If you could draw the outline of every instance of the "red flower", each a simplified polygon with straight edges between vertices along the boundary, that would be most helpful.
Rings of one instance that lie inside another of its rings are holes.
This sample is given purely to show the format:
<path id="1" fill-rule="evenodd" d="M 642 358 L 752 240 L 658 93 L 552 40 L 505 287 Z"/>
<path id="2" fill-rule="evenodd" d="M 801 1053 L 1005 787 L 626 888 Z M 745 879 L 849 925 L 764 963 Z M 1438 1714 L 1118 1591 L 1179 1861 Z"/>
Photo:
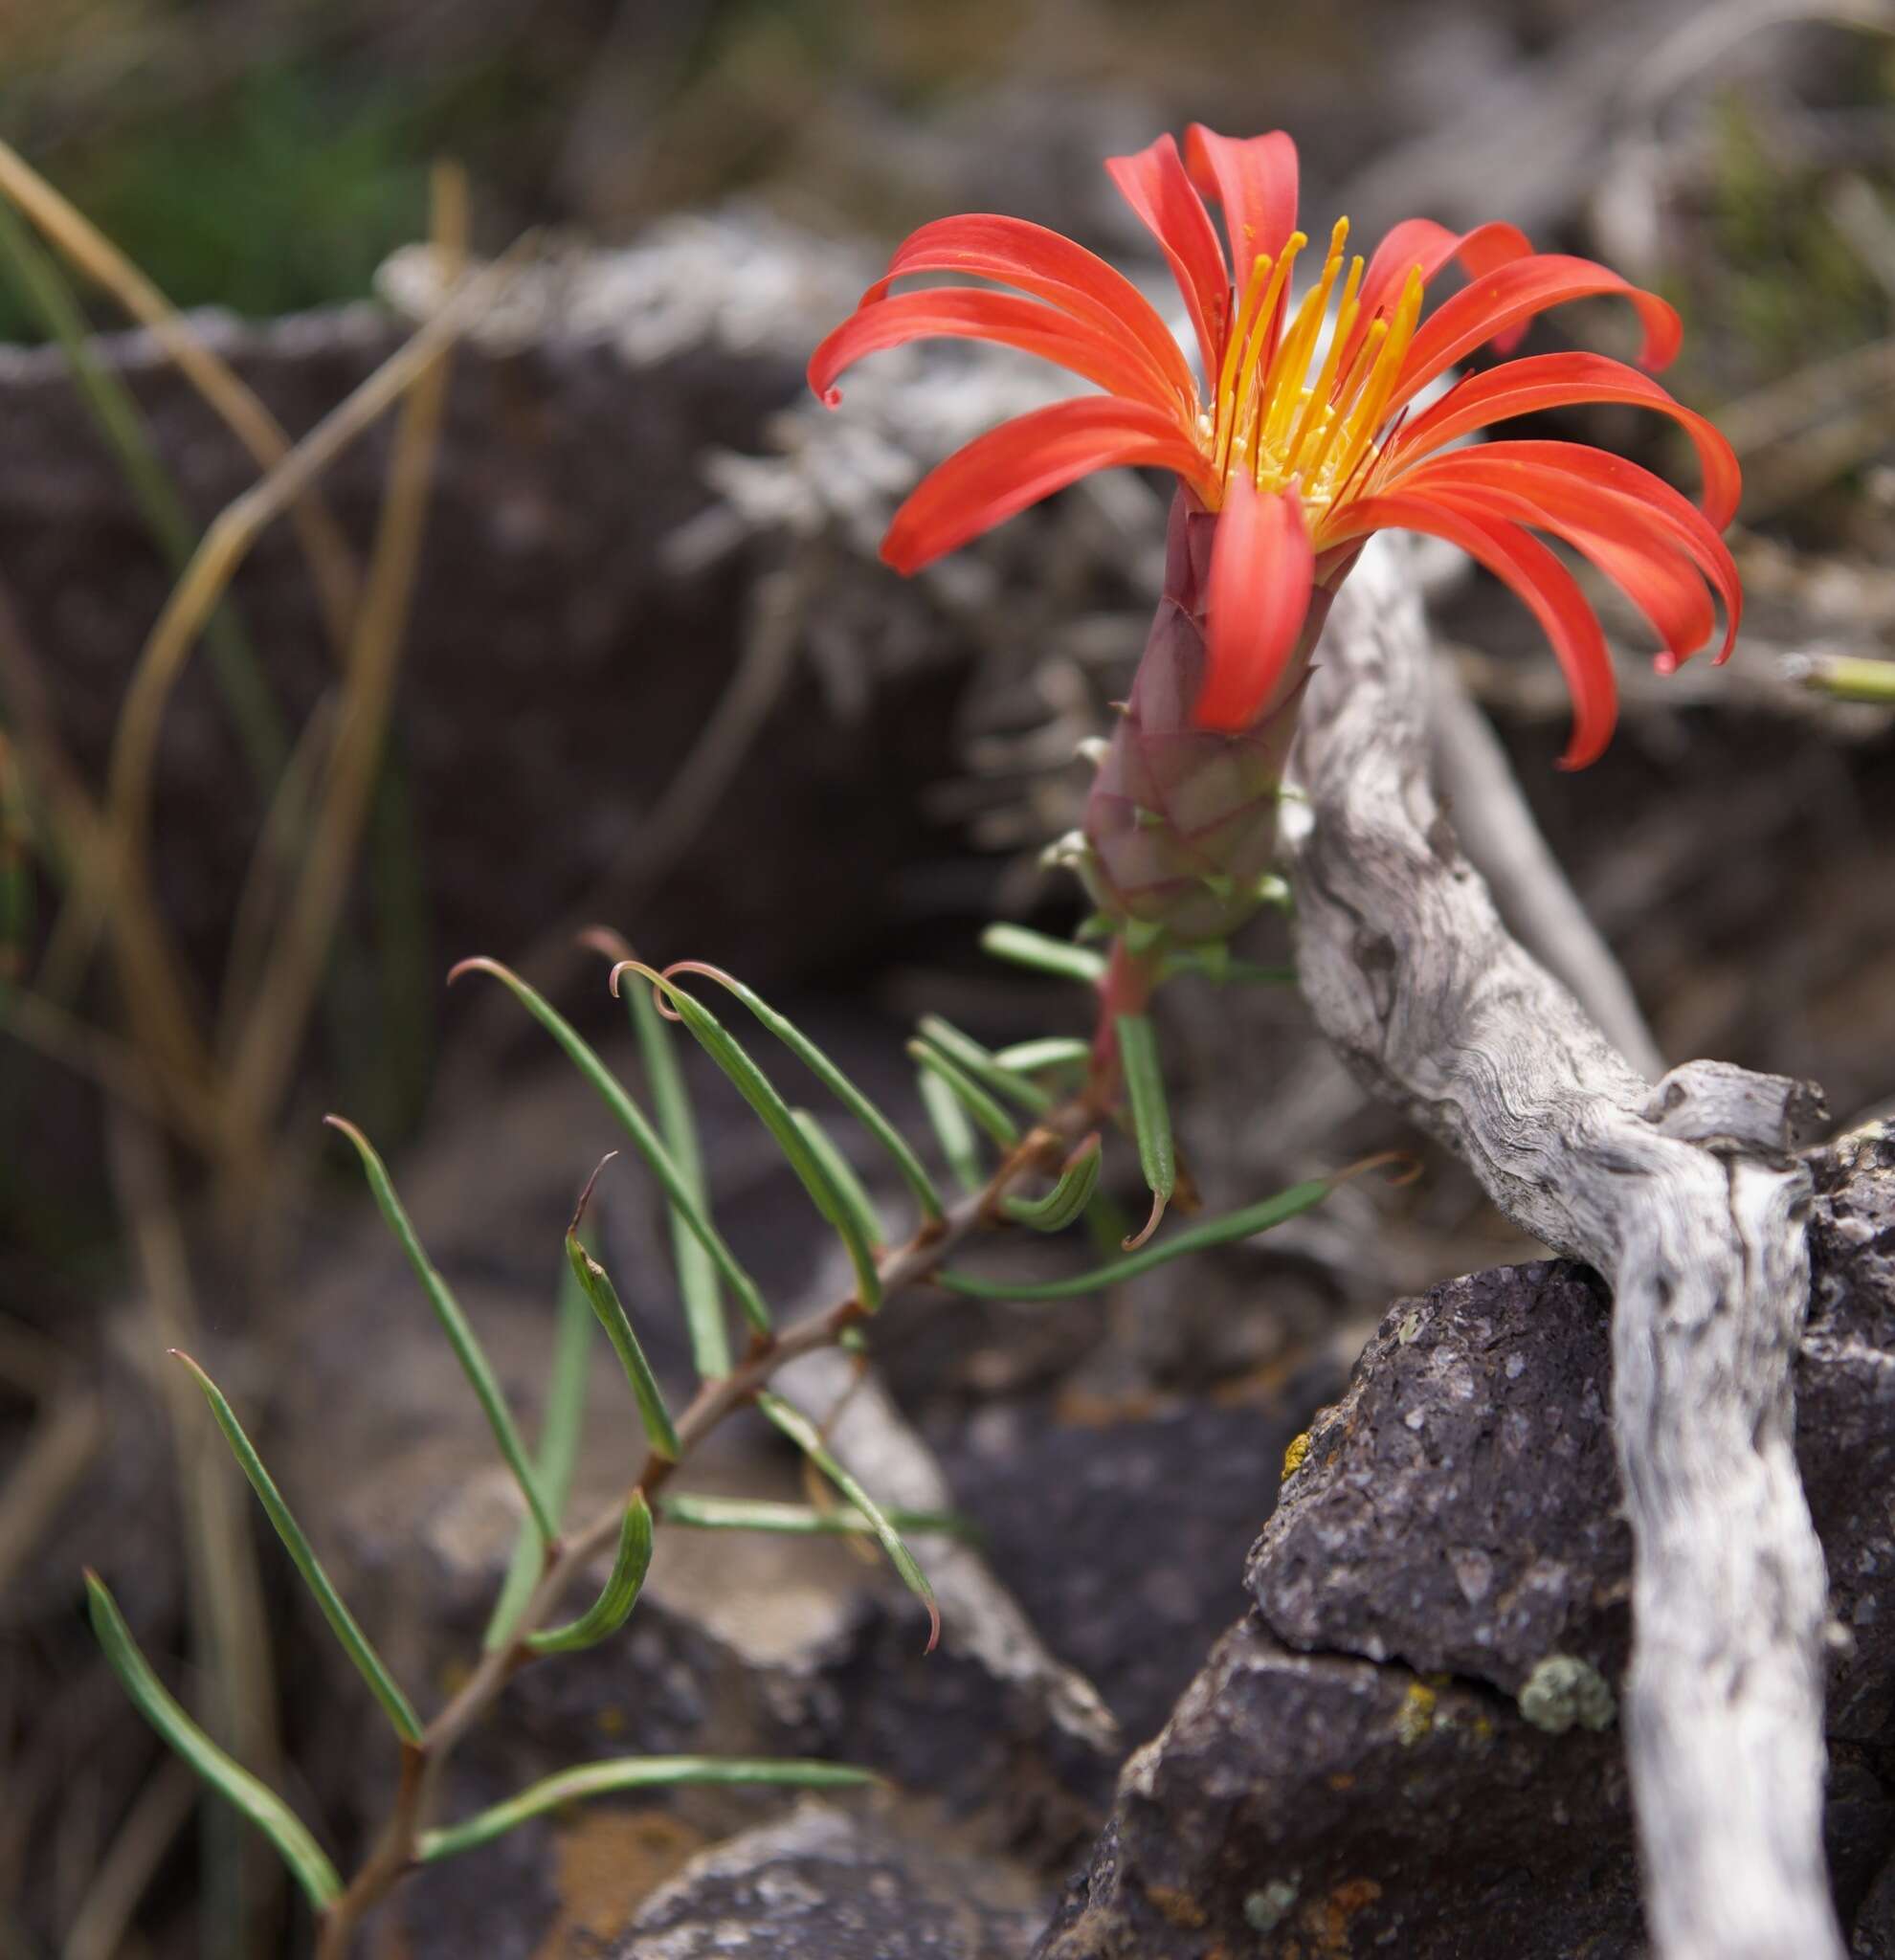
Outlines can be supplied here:
<path id="1" fill-rule="evenodd" d="M 865 354 L 922 337 L 949 336 L 1000 342 L 1060 364 L 1104 391 L 1020 415 L 964 447 L 925 478 L 896 514 L 881 549 L 891 566 L 910 573 L 1092 470 L 1129 463 L 1173 470 L 1193 509 L 1221 514 L 1205 592 L 1209 662 L 1192 716 L 1198 728 L 1242 731 L 1287 696 L 1315 589 L 1332 591 L 1371 532 L 1395 526 L 1445 538 L 1489 568 L 1535 612 L 1559 657 L 1576 705 L 1568 766 L 1593 761 L 1610 738 L 1616 698 L 1601 628 L 1570 571 L 1533 533 L 1545 532 L 1580 551 L 1624 590 L 1659 634 L 1665 669 L 1687 657 L 1713 634 L 1712 590 L 1725 605 L 1727 657 L 1742 608 L 1736 568 L 1719 535 L 1739 501 L 1739 464 L 1725 438 L 1644 374 L 1603 356 L 1572 352 L 1518 359 L 1466 378 L 1416 416 L 1406 411 L 1432 379 L 1486 343 L 1506 348 L 1535 314 L 1572 299 L 1617 294 L 1635 306 L 1644 329 L 1643 366 L 1661 368 L 1677 350 L 1681 325 L 1671 306 L 1587 259 L 1537 253 L 1513 226 L 1490 223 L 1458 235 L 1424 218 L 1395 225 L 1370 260 L 1345 261 L 1346 219 L 1336 224 L 1321 278 L 1292 313 L 1288 279 L 1305 236 L 1295 229 L 1298 160 L 1284 133 L 1235 141 L 1193 124 L 1183 156 L 1170 136 L 1106 168 L 1165 253 L 1193 323 L 1203 386 L 1155 310 L 1127 279 L 1073 240 L 1016 218 L 970 214 L 923 226 L 811 360 L 810 385 L 833 407 L 837 375 Z M 1672 416 L 1695 443 L 1706 481 L 1702 511 L 1647 471 L 1596 449 L 1564 442 L 1505 441 L 1441 455 L 1455 438 L 1498 421 L 1565 404 L 1629 402 Z M 1470 280 L 1422 322 L 1424 289 L 1453 260 Z M 1015 289 L 966 284 L 892 294 L 896 278 L 940 273 L 968 275 Z M 1222 204 L 1231 257 L 1215 231 L 1203 195 Z M 1323 328 L 1341 283 L 1335 325 Z"/>

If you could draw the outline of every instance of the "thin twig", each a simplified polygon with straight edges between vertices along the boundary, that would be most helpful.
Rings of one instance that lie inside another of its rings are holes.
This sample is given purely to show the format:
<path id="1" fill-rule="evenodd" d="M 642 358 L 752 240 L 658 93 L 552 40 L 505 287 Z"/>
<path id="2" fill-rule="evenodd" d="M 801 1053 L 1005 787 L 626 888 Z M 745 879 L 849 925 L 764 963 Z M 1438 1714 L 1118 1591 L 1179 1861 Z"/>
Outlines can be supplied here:
<path id="1" fill-rule="evenodd" d="M 511 1642 L 486 1655 L 457 1692 L 426 1727 L 420 1744 L 404 1750 L 402 1773 L 391 1814 L 369 1857 L 321 1924 L 316 1960 L 346 1960 L 352 1937 L 364 1919 L 412 1866 L 447 1761 L 457 1743 L 531 1658 L 526 1637 L 555 1615 L 568 1591 L 616 1539 L 624 1514 L 624 1499 L 615 1499 L 557 1548 L 515 1626 Z M 678 1423 L 679 1459 L 651 1455 L 636 1481 L 649 1501 L 694 1449 L 731 1414 L 748 1405 L 787 1363 L 836 1345 L 845 1330 L 865 1316 L 854 1295 L 793 1324 L 771 1340 L 759 1340 L 729 1374 L 704 1382 Z M 998 1200 L 1026 1170 L 1055 1162 L 1098 1121 L 1098 1111 L 1081 1102 L 1050 1118 L 1011 1150 L 983 1190 L 961 1200 L 939 1224 L 925 1228 L 879 1263 L 884 1311 L 896 1292 L 928 1279 L 959 1243 L 991 1220 Z"/>

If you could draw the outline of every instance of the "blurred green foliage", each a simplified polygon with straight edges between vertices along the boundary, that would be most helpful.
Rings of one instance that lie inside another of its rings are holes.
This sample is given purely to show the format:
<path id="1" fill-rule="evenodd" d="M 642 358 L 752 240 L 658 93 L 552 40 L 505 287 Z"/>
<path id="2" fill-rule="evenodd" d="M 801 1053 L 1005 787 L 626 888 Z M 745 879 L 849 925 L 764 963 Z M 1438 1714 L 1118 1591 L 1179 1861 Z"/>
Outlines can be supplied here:
<path id="1" fill-rule="evenodd" d="M 283 64 L 244 74 L 193 115 L 124 126 L 103 146 L 81 145 L 54 165 L 59 187 L 180 305 L 217 303 L 250 316 L 265 316 L 368 292 L 374 269 L 393 247 L 424 233 L 431 132 L 412 102 L 388 84 L 348 85 L 312 65 Z M 12 291 L 0 292 L 0 341 L 39 339 L 41 325 Z"/>

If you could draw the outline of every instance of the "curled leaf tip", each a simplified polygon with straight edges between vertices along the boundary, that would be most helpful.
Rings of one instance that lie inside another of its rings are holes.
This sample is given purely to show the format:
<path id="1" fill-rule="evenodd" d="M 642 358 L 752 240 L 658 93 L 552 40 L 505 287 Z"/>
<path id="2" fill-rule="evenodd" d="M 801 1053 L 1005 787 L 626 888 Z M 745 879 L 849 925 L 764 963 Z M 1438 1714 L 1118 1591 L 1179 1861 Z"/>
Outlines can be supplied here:
<path id="1" fill-rule="evenodd" d="M 929 1636 L 924 1650 L 924 1657 L 931 1655 L 937 1648 L 942 1630 L 942 1617 L 938 1605 L 930 1598 L 925 1602 L 929 1615 L 930 1625 Z"/>
<path id="2" fill-rule="evenodd" d="M 605 1168 L 620 1153 L 614 1148 L 603 1156 L 589 1178 L 579 1196 L 568 1226 L 568 1237 L 575 1236 L 598 1180 Z"/>
<path id="3" fill-rule="evenodd" d="M 449 971 L 446 977 L 446 984 L 452 986 L 464 974 L 473 970 L 484 971 L 503 977 L 507 977 L 507 969 L 498 962 L 486 956 L 471 956 L 456 964 Z"/>
<path id="4" fill-rule="evenodd" d="M 1421 1159 L 1411 1151 L 1391 1149 L 1371 1154 L 1333 1174 L 1327 1181 L 1332 1190 L 1368 1172 L 1389 1166 L 1394 1166 L 1386 1181 L 1392 1188 L 1401 1188 L 1416 1182 L 1422 1174 L 1424 1167 Z"/>
<path id="5" fill-rule="evenodd" d="M 626 970 L 632 970 L 650 983 L 654 1007 L 661 1017 L 672 1022 L 679 1022 L 682 1017 L 669 1000 L 665 974 L 635 957 L 626 957 L 615 964 L 608 980 L 614 998 L 620 995 L 620 977 Z"/>
<path id="6" fill-rule="evenodd" d="M 1153 1192 L 1152 1205 L 1147 1221 L 1138 1233 L 1122 1240 L 1122 1250 L 1127 1253 L 1138 1251 L 1150 1239 L 1161 1222 L 1167 1208 L 1167 1197 L 1163 1192 Z"/>
<path id="7" fill-rule="evenodd" d="M 334 1112 L 323 1115 L 323 1123 L 347 1138 L 359 1147 L 367 1147 L 366 1134 L 352 1121 Z"/>

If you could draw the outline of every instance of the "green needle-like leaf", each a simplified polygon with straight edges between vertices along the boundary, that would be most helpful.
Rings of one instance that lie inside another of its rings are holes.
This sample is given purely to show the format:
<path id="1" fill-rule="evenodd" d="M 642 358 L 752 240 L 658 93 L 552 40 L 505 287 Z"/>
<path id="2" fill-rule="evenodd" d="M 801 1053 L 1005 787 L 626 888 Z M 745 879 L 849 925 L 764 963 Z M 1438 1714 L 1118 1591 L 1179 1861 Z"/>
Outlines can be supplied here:
<path id="1" fill-rule="evenodd" d="M 142 1654 L 113 1598 L 96 1573 L 85 1572 L 91 1624 L 109 1663 L 130 1699 L 161 1737 L 198 1775 L 267 1836 L 318 1911 L 329 1905 L 344 1890 L 338 1873 L 301 1819 L 277 1794 L 215 1746 L 166 1689 Z"/>
<path id="2" fill-rule="evenodd" d="M 663 991 L 691 1033 L 765 1125 L 821 1214 L 840 1236 L 857 1278 L 858 1295 L 863 1306 L 871 1311 L 881 1303 L 880 1278 L 872 1244 L 846 1200 L 833 1184 L 819 1156 L 812 1149 L 788 1104 L 751 1057 L 702 1002 L 654 970 L 634 963 L 632 969 Z"/>
<path id="3" fill-rule="evenodd" d="M 1208 947 L 1174 948 L 1163 957 L 1160 979 L 1169 979 L 1184 973 L 1195 974 L 1218 984 L 1227 983 L 1268 986 L 1295 986 L 1298 976 L 1294 966 L 1267 966 L 1231 956 L 1222 942 Z"/>
<path id="4" fill-rule="evenodd" d="M 223 1394 L 198 1364 L 179 1349 L 170 1352 L 190 1370 L 206 1397 L 213 1416 L 276 1530 L 341 1645 L 389 1716 L 399 1737 L 408 1742 L 419 1742 L 422 1730 L 415 1712 L 340 1596 Z"/>
<path id="5" fill-rule="evenodd" d="M 689 1528 L 760 1531 L 789 1535 L 875 1535 L 875 1526 L 865 1515 L 853 1507 L 822 1511 L 809 1505 L 766 1500 L 730 1499 L 695 1493 L 670 1493 L 658 1499 L 658 1514 L 667 1524 Z M 954 1513 L 889 1510 L 883 1514 L 890 1526 L 905 1533 L 970 1538 L 977 1534 L 970 1521 Z"/>
<path id="6" fill-rule="evenodd" d="M 1016 925 L 993 924 L 982 933 L 981 946 L 990 955 L 1020 966 L 1096 987 L 1105 974 L 1107 961 L 1102 953 Z"/>
<path id="7" fill-rule="evenodd" d="M 706 1219 L 711 1214 L 695 1119 L 671 1034 L 647 987 L 635 986 L 630 990 L 630 1011 L 659 1130 L 682 1179 Z M 702 1379 L 719 1378 L 730 1372 L 731 1357 L 723 1299 L 714 1262 L 681 1214 L 674 1207 L 668 1213 L 675 1264 L 697 1371 Z"/>
<path id="8" fill-rule="evenodd" d="M 458 1825 L 424 1833 L 419 1843 L 419 1860 L 433 1862 L 485 1844 L 536 1816 L 580 1799 L 615 1793 L 686 1784 L 763 1785 L 829 1789 L 867 1786 L 881 1780 L 872 1772 L 847 1766 L 797 1759 L 751 1759 L 695 1756 L 625 1758 L 589 1764 L 548 1777 L 519 1795 Z"/>
<path id="9" fill-rule="evenodd" d="M 499 962 L 479 958 L 461 962 L 448 975 L 451 983 L 466 970 L 481 970 L 501 980 L 558 1042 L 629 1134 L 635 1147 L 661 1185 L 672 1207 L 686 1222 L 730 1287 L 746 1319 L 759 1334 L 771 1332 L 770 1315 L 755 1283 L 715 1230 L 678 1166 L 646 1117 L 592 1050 L 571 1027 L 542 996 Z"/>
<path id="10" fill-rule="evenodd" d="M 596 1644 L 618 1631 L 632 1612 L 649 1569 L 653 1545 L 653 1518 L 642 1490 L 635 1490 L 627 1506 L 613 1570 L 598 1598 L 586 1614 L 563 1627 L 534 1633 L 525 1644 L 538 1654 L 579 1650 Z"/>
<path id="11" fill-rule="evenodd" d="M 914 1039 L 907 1044 L 907 1053 L 927 1072 L 940 1080 L 979 1127 L 1005 1150 L 1018 1141 L 1018 1127 L 998 1102 L 967 1073 L 930 1043 Z"/>
<path id="12" fill-rule="evenodd" d="M 518 1483 L 543 1542 L 548 1544 L 557 1536 L 558 1525 L 542 1492 L 490 1363 L 447 1283 L 431 1262 L 396 1193 L 382 1160 L 358 1127 L 332 1114 L 323 1120 L 351 1142 L 361 1160 L 379 1209 L 408 1257 L 485 1413 L 499 1447 Z"/>
<path id="13" fill-rule="evenodd" d="M 919 1034 L 970 1076 L 1037 1116 L 1051 1108 L 1053 1099 L 1037 1084 L 1002 1065 L 992 1052 L 940 1016 L 926 1015 L 919 1022 Z"/>
<path id="14" fill-rule="evenodd" d="M 1170 1121 L 1153 1024 L 1146 1014 L 1123 1013 L 1116 1017 L 1116 1029 L 1142 1170 L 1154 1198 L 1151 1214 L 1143 1230 L 1126 1248 L 1130 1251 L 1149 1237 L 1175 1192 L 1175 1157 Z"/>
<path id="15" fill-rule="evenodd" d="M 798 1107 L 791 1112 L 810 1150 L 817 1159 L 836 1192 L 855 1219 L 857 1229 L 871 1247 L 882 1245 L 884 1235 L 873 1199 L 842 1151 L 813 1113 Z"/>
<path id="16" fill-rule="evenodd" d="M 925 1652 L 932 1652 L 939 1639 L 942 1619 L 925 1574 L 888 1518 L 855 1479 L 829 1451 L 815 1424 L 805 1414 L 774 1393 L 764 1392 L 757 1395 L 757 1404 L 769 1420 L 804 1452 L 869 1523 L 870 1527 L 907 1586 L 921 1598 L 930 1616 L 930 1634 Z"/>
<path id="17" fill-rule="evenodd" d="M 553 1516 L 563 1522 L 574 1481 L 582 1437 L 595 1322 L 591 1305 L 568 1259 L 561 1256 L 556 1298 L 554 1346 L 544 1414 L 536 1448 L 536 1472 Z M 545 1550 L 529 1519 L 518 1532 L 514 1552 L 483 1637 L 483 1649 L 490 1652 L 505 1645 L 546 1567 Z"/>
<path id="18" fill-rule="evenodd" d="M 1078 1218 L 1091 1199 L 1101 1178 L 1102 1155 L 1099 1136 L 1093 1132 L 1069 1155 L 1053 1189 L 1042 1197 L 1031 1200 L 1014 1196 L 1006 1197 L 1003 1208 L 1007 1215 L 1034 1230 L 1048 1233 L 1060 1232 Z"/>
<path id="19" fill-rule="evenodd" d="M 925 1167 L 892 1123 L 832 1059 L 791 1022 L 743 983 L 722 969 L 702 962 L 680 962 L 668 969 L 667 976 L 695 972 L 726 989 L 849 1109 L 884 1149 L 914 1194 L 926 1220 L 937 1221 L 944 1216 L 944 1205 Z"/>
<path id="20" fill-rule="evenodd" d="M 925 1067 L 919 1072 L 918 1082 L 924 1106 L 948 1166 L 964 1191 L 971 1193 L 981 1189 L 985 1182 L 979 1159 L 978 1143 L 964 1107 L 945 1080 Z"/>
<path id="21" fill-rule="evenodd" d="M 668 1461 L 676 1461 L 681 1453 L 679 1438 L 658 1382 L 609 1276 L 583 1247 L 575 1231 L 568 1230 L 566 1241 L 568 1258 L 573 1273 L 618 1356 L 635 1397 L 651 1449 Z"/>
<path id="22" fill-rule="evenodd" d="M 1081 1296 L 1129 1280 L 1177 1258 L 1255 1236 L 1316 1206 L 1334 1189 L 1334 1178 L 1303 1183 L 1270 1199 L 1218 1218 L 1202 1220 L 1109 1265 L 1072 1278 L 1032 1284 L 994 1281 L 946 1269 L 934 1275 L 935 1282 L 949 1290 L 973 1297 L 1022 1302 L 1052 1301 Z"/>
<path id="23" fill-rule="evenodd" d="M 1090 1044 L 1081 1038 L 1053 1036 L 1030 1040 L 1013 1045 L 996 1053 L 992 1058 L 999 1067 L 1014 1073 L 1029 1075 L 1052 1069 L 1083 1069 L 1090 1057 Z"/>

